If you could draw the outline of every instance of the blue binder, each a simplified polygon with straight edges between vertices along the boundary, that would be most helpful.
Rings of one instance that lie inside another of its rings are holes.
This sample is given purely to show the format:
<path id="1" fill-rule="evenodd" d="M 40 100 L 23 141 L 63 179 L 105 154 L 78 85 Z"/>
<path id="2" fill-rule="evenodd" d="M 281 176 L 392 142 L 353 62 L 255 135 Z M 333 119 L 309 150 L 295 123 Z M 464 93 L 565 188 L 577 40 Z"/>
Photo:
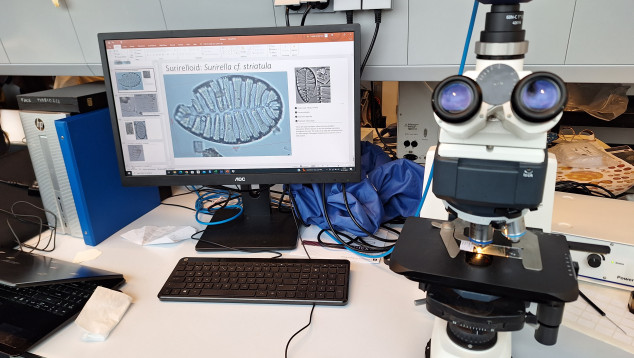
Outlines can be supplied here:
<path id="1" fill-rule="evenodd" d="M 128 224 L 160 204 L 158 187 L 123 187 L 119 175 L 119 170 L 109 112 L 107 108 L 66 117 L 55 121 L 56 128 L 77 212 L 85 243 L 91 246 L 95 246 Z"/>

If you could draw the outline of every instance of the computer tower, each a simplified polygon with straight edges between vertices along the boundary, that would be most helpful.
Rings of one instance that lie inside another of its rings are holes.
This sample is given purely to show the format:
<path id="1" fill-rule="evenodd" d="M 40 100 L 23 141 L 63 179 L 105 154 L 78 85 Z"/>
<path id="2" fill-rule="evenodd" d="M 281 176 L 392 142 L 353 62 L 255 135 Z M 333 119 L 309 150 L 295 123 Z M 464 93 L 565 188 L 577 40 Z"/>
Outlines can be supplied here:
<path id="1" fill-rule="evenodd" d="M 81 238 L 83 237 L 61 149 L 55 124 L 55 120 L 69 117 L 70 113 L 35 112 L 27 111 L 20 111 L 20 116 L 37 181 L 44 209 L 53 213 L 55 217 L 47 212 L 47 220 L 51 226 L 57 221 L 57 232 Z"/>
<path id="2" fill-rule="evenodd" d="M 135 220 L 160 204 L 158 187 L 124 187 L 120 180 L 109 110 L 105 108 L 73 115 L 65 113 L 21 112 L 21 118 L 40 191 L 44 207 L 57 215 L 57 227 L 60 233 L 82 238 L 87 245 L 95 246 L 131 222 Z M 49 224 L 55 223 L 52 215 L 48 215 Z"/>

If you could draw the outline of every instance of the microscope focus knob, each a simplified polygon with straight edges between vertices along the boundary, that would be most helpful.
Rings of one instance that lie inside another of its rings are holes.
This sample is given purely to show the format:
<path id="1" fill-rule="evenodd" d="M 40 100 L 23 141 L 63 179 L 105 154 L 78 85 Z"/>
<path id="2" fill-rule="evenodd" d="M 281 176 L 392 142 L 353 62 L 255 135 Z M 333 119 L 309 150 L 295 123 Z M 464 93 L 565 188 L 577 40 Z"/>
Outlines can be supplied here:
<path id="1" fill-rule="evenodd" d="M 600 266 L 602 262 L 602 258 L 600 255 L 596 254 L 591 254 L 587 256 L 587 262 L 590 267 L 595 268 L 599 267 Z"/>

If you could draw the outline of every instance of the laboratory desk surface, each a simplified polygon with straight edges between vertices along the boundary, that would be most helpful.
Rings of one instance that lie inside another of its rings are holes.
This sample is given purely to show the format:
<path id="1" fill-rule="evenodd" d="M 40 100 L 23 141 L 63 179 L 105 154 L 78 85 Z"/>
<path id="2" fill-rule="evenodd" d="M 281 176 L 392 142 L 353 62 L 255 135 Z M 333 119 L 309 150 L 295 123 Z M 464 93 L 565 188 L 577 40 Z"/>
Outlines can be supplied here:
<path id="1" fill-rule="evenodd" d="M 193 212 L 177 207 L 161 205 L 97 246 L 100 256 L 83 264 L 122 273 L 128 282 L 120 289 L 134 299 L 123 319 L 104 342 L 82 342 L 82 330 L 74 323 L 69 324 L 33 348 L 31 352 L 47 358 L 76 357 L 240 357 L 283 357 L 287 340 L 308 322 L 311 307 L 307 305 L 232 303 L 200 303 L 162 302 L 156 296 L 179 258 L 189 256 L 208 256 L 251 255 L 268 258 L 272 254 L 218 253 L 196 253 L 194 240 L 188 240 L 175 244 L 140 246 L 120 237 L 121 233 L 147 225 L 194 225 Z M 355 260 L 351 264 L 349 302 L 344 306 L 316 306 L 311 325 L 294 338 L 289 347 L 288 357 L 372 357 L 423 358 L 434 318 L 423 305 L 417 306 L 413 302 L 425 296 L 416 283 L 394 273 L 383 263 L 360 262 Z M 513 333 L 513 357 L 631 357 L 629 353 L 566 327 L 560 327 L 558 344 L 551 347 L 541 345 L 533 339 L 534 328 L 526 325 L 523 330 Z M 46 255 L 71 261 L 78 252 L 90 249 L 81 239 L 60 235 L 57 239 L 57 249 Z M 193 195 L 168 198 L 166 202 L 192 206 L 194 199 Z M 284 257 L 295 258 L 306 255 L 300 245 L 294 252 L 284 252 Z M 310 227 L 302 231 L 302 237 L 316 237 L 317 229 Z M 313 258 L 323 257 L 319 247 L 307 246 Z"/>

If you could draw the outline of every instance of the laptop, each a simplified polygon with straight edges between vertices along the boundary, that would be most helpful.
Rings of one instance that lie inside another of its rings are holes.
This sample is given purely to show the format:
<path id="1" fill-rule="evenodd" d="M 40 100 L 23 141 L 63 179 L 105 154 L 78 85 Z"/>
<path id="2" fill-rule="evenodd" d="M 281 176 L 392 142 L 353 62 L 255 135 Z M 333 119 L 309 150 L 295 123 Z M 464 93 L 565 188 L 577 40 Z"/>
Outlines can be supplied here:
<path id="1" fill-rule="evenodd" d="M 79 313 L 97 285 L 115 290 L 125 282 L 123 275 L 14 249 L 0 249 L 0 357 L 4 355 L 13 356 L 27 355 L 30 348 L 70 321 Z"/>

